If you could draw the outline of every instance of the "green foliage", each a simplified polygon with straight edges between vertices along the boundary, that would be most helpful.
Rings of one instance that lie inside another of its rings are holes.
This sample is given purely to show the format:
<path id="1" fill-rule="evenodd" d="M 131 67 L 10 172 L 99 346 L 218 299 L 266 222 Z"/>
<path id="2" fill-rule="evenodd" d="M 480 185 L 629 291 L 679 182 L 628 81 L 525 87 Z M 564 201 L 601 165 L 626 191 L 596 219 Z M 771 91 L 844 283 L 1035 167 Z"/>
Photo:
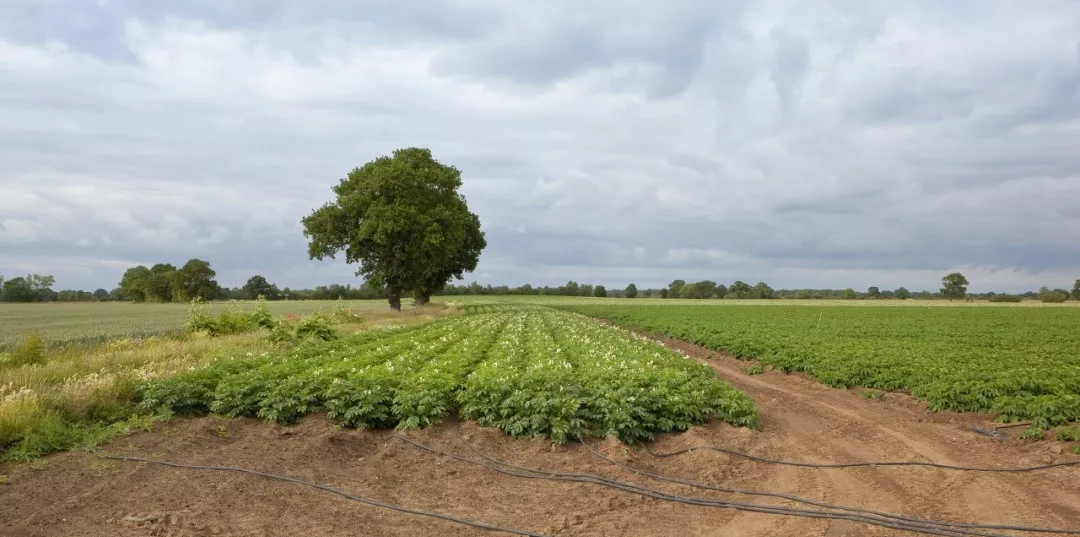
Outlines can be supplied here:
<path id="1" fill-rule="evenodd" d="M 996 294 L 989 298 L 989 302 L 1000 303 L 1018 303 L 1022 301 L 1021 297 L 1016 295 L 1006 294 Z"/>
<path id="2" fill-rule="evenodd" d="M 867 297 L 874 299 L 881 297 L 881 293 L 879 288 L 875 286 L 870 286 L 867 291 Z"/>
<path id="3" fill-rule="evenodd" d="M 636 298 L 638 294 L 638 290 L 636 285 L 634 283 L 630 283 L 624 290 L 624 298 Z"/>
<path id="4" fill-rule="evenodd" d="M 841 291 L 841 298 L 845 300 L 854 300 L 858 298 L 857 292 L 853 289 L 849 288 Z"/>
<path id="5" fill-rule="evenodd" d="M 602 285 L 597 285 L 594 289 L 593 296 L 602 298 L 607 296 L 606 288 Z"/>
<path id="6" fill-rule="evenodd" d="M 756 363 L 745 369 L 745 373 L 749 375 L 761 375 L 764 371 L 764 367 L 760 363 Z"/>
<path id="7" fill-rule="evenodd" d="M 1025 429 L 1018 437 L 1022 440 L 1040 440 L 1045 438 L 1047 430 L 1045 428 L 1035 425 L 1031 425 Z"/>
<path id="8" fill-rule="evenodd" d="M 1074 284 L 1074 285 L 1070 294 L 1072 299 L 1075 300 L 1080 301 L 1080 279 L 1077 279 Z"/>
<path id="9" fill-rule="evenodd" d="M 337 333 L 333 328 L 330 319 L 320 313 L 316 313 L 302 319 L 297 326 L 295 334 L 297 339 L 318 339 L 326 341 L 337 338 Z"/>
<path id="10" fill-rule="evenodd" d="M 401 328 L 372 330 L 330 341 L 311 340 L 266 356 L 223 359 L 204 368 L 148 383 L 139 389 L 140 409 L 162 412 L 193 413 L 217 412 L 228 416 L 257 416 L 287 424 L 321 409 L 344 426 L 417 428 L 432 425 L 457 408 L 463 417 L 498 427 L 514 436 L 547 436 L 559 443 L 585 436 L 617 436 L 627 442 L 645 441 L 657 432 L 681 430 L 712 419 L 723 419 L 737 425 L 758 427 L 758 414 L 751 400 L 715 376 L 712 370 L 659 345 L 577 315 L 541 308 L 483 308 L 474 308 L 474 313 Z"/>
<path id="11" fill-rule="evenodd" d="M 969 284 L 968 280 L 959 272 L 954 272 L 942 277 L 942 283 L 943 285 L 940 291 L 941 295 L 949 299 L 960 299 L 966 296 L 967 285 Z"/>
<path id="12" fill-rule="evenodd" d="M 884 392 L 876 390 L 867 389 L 860 391 L 860 395 L 864 398 L 872 400 L 879 400 L 883 398 Z"/>
<path id="13" fill-rule="evenodd" d="M 833 387 L 864 387 L 884 391 L 904 391 L 925 402 L 934 410 L 978 411 L 994 413 L 1002 420 L 1029 420 L 1044 429 L 1080 420 L 1080 358 L 1074 350 L 1080 347 L 1080 309 L 1070 308 L 943 307 L 939 308 L 812 306 L 747 306 L 733 307 L 680 305 L 581 305 L 564 305 L 563 308 L 664 334 L 787 371 L 802 371 Z"/>
<path id="14" fill-rule="evenodd" d="M 24 336 L 22 340 L 17 344 L 11 353 L 0 353 L 0 368 L 7 367 L 16 367 L 24 365 L 41 364 L 44 360 L 45 341 L 43 336 L 37 332 L 33 332 Z"/>
<path id="15" fill-rule="evenodd" d="M 1061 441 L 1080 441 L 1080 426 L 1073 427 L 1070 427 L 1058 429 L 1057 434 L 1057 439 Z"/>
<path id="16" fill-rule="evenodd" d="M 56 282 L 51 275 L 30 274 L 24 277 L 17 277 L 1 281 L 0 288 L 0 300 L 7 302 L 19 302 L 23 303 L 45 301 L 52 293 L 51 286 Z"/>
<path id="17" fill-rule="evenodd" d="M 193 299 L 184 327 L 187 332 L 200 332 L 213 336 L 217 336 L 241 333 L 257 329 L 259 325 L 254 316 L 258 315 L 260 319 L 264 317 L 264 313 L 257 310 L 253 315 L 245 312 L 241 306 L 230 307 L 220 311 L 216 317 L 209 314 L 200 298 Z"/>
<path id="18" fill-rule="evenodd" d="M 260 296 L 268 300 L 278 300 L 280 292 L 276 286 L 268 282 L 264 276 L 258 275 L 254 275 L 246 282 L 242 288 L 243 294 L 245 299 L 256 299 Z"/>
<path id="19" fill-rule="evenodd" d="M 428 149 L 408 148 L 395 150 L 392 157 L 381 157 L 353 170 L 333 188 L 335 199 L 303 219 L 305 237 L 310 239 L 308 253 L 314 259 L 323 259 L 344 251 L 347 263 L 359 263 L 358 273 L 377 286 L 386 288 L 393 308 L 400 309 L 400 295 L 415 290 L 420 297 L 425 297 L 442 288 L 449 280 L 475 268 L 480 252 L 486 245 L 478 217 L 469 211 L 465 199 L 458 191 L 461 185 L 460 170 L 435 161 Z"/>
<path id="20" fill-rule="evenodd" d="M 903 287 L 898 287 L 894 292 L 894 296 L 899 299 L 904 300 L 911 298 L 912 294 L 907 288 Z"/>
<path id="21" fill-rule="evenodd" d="M 1046 287 L 1042 287 L 1039 291 L 1038 296 L 1040 301 L 1044 303 L 1064 303 L 1069 297 L 1069 292 L 1063 289 L 1057 289 L 1051 290 Z"/>

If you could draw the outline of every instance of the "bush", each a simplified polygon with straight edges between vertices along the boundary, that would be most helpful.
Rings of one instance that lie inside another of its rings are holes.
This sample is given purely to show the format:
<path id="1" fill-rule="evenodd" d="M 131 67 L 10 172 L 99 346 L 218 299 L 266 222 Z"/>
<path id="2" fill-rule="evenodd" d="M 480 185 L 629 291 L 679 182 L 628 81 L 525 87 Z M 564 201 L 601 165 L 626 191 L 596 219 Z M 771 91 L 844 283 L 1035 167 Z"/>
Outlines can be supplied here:
<path id="1" fill-rule="evenodd" d="M 320 313 L 317 313 L 301 320 L 296 330 L 296 339 L 300 340 L 307 339 L 319 339 L 327 341 L 337 338 L 337 333 L 333 328 L 330 320 Z"/>
<path id="2" fill-rule="evenodd" d="M 32 333 L 25 336 L 21 342 L 15 348 L 12 353 L 0 353 L 0 367 L 16 367 L 24 365 L 39 364 L 44 361 L 45 340 L 39 333 Z"/>
<path id="3" fill-rule="evenodd" d="M 1022 298 L 1020 296 L 1007 294 L 998 294 L 989 298 L 989 302 L 1002 303 L 1017 303 L 1021 302 Z"/>

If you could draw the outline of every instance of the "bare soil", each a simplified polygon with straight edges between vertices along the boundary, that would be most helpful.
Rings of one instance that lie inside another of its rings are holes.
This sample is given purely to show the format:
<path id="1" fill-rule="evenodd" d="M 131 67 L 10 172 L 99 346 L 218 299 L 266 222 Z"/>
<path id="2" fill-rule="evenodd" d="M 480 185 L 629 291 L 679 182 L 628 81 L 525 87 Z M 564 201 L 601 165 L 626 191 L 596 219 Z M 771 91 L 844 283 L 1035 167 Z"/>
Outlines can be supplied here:
<path id="1" fill-rule="evenodd" d="M 889 536 L 909 533 L 851 522 L 801 518 L 672 503 L 588 484 L 521 479 L 420 450 L 395 437 L 396 432 L 338 429 L 323 416 L 312 416 L 296 427 L 284 427 L 252 419 L 226 420 L 211 417 L 171 421 L 150 432 L 124 437 L 105 447 L 108 452 L 191 464 L 237 466 L 314 481 L 376 500 L 550 535 L 567 536 Z M 94 454 L 69 451 L 29 464 L 0 466 L 0 536 L 366 536 L 497 535 L 477 528 L 370 507 L 310 488 L 237 473 L 189 470 L 104 459 Z M 648 447 L 656 453 L 714 444 L 770 458 L 820 462 L 919 460 L 970 466 L 1020 466 L 1079 460 L 1063 443 L 998 440 L 973 433 L 972 425 L 993 429 L 988 415 L 926 412 L 923 405 L 901 394 L 886 394 L 880 401 L 863 398 L 858 390 L 834 390 L 799 376 L 768 372 L 751 376 L 742 372 L 750 365 L 677 340 L 663 342 L 705 362 L 757 402 L 763 418 L 762 432 L 713 423 L 682 433 L 661 435 Z M 848 469 L 816 469 L 764 464 L 703 449 L 661 459 L 611 440 L 591 443 L 603 454 L 642 470 L 725 487 L 790 493 L 815 500 L 939 520 L 1080 529 L 1080 466 L 1025 473 L 972 473 L 920 467 L 867 467 Z M 473 459 L 477 455 L 461 444 L 462 438 L 491 457 L 526 467 L 595 473 L 680 494 L 777 505 L 797 505 L 785 500 L 710 492 L 648 480 L 595 458 L 580 445 L 556 446 L 541 440 L 512 440 L 500 431 L 452 421 L 440 426 L 403 434 L 412 440 Z"/>

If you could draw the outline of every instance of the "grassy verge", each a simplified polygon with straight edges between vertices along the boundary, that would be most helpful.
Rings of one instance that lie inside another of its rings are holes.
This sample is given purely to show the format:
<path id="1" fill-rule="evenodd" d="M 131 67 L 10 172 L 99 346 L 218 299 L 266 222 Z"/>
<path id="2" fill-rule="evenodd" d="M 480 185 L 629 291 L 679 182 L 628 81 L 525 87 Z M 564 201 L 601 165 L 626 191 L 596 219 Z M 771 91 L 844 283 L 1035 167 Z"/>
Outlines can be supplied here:
<path id="1" fill-rule="evenodd" d="M 31 460 L 51 452 L 68 449 L 91 449 L 112 438 L 136 430 L 149 428 L 160 416 L 139 414 L 132 403 L 136 387 L 143 380 L 171 376 L 209 363 L 225 356 L 256 355 L 270 352 L 278 346 L 268 340 L 266 331 L 260 330 L 218 337 L 197 333 L 183 333 L 168 337 L 123 338 L 96 345 L 49 347 L 47 340 L 36 356 L 0 362 L 0 460 L 9 461 Z M 341 312 L 334 317 L 333 329 L 340 334 L 354 333 L 372 326 L 418 322 L 455 312 L 456 308 L 441 305 L 414 309 L 398 314 L 385 311 Z"/>

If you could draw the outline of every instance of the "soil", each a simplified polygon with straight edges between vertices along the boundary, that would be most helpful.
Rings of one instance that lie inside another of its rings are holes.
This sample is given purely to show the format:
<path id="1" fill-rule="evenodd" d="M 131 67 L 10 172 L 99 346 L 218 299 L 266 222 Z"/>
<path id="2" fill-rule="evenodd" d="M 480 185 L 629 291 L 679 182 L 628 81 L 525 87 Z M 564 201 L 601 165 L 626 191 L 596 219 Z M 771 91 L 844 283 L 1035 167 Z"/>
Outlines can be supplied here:
<path id="1" fill-rule="evenodd" d="M 104 447 L 107 452 L 190 464 L 237 466 L 309 480 L 371 499 L 556 536 L 888 536 L 913 534 L 847 521 L 809 519 L 672 503 L 589 484 L 520 479 L 418 449 L 395 437 L 399 434 L 446 452 L 477 459 L 461 442 L 462 438 L 491 457 L 526 467 L 599 474 L 679 494 L 794 507 L 791 501 L 705 491 L 646 479 L 598 459 L 580 445 L 556 446 L 545 440 L 513 440 L 497 430 L 451 420 L 434 428 L 404 433 L 339 429 L 323 416 L 312 416 L 297 426 L 285 427 L 252 419 L 227 420 L 211 417 L 169 421 L 148 432 L 121 438 Z M 181 469 L 107 459 L 88 453 L 67 451 L 30 464 L 0 466 L 0 536 L 247 536 L 443 536 L 504 535 L 444 521 L 379 509 L 299 485 L 231 472 Z M 798 375 L 743 373 L 749 364 L 682 342 L 664 339 L 664 343 L 711 365 L 721 376 L 755 399 L 762 414 L 762 432 L 715 422 L 682 433 L 660 435 L 648 448 L 657 454 L 703 445 L 721 446 L 769 458 L 831 463 L 879 460 L 918 460 L 957 465 L 1011 467 L 1080 460 L 1057 441 L 1025 442 L 1012 438 L 996 439 L 974 433 L 971 426 L 995 427 L 987 415 L 927 412 L 923 404 L 901 394 L 886 394 L 879 400 L 864 398 L 858 390 L 831 389 Z M 703 449 L 662 459 L 610 439 L 590 444 L 607 457 L 649 472 L 725 487 L 783 492 L 821 501 L 939 520 L 1080 529 L 1080 466 L 1025 473 L 973 473 L 922 467 L 876 467 L 817 469 L 764 464 Z M 1021 428 L 1002 430 L 1014 438 Z"/>

